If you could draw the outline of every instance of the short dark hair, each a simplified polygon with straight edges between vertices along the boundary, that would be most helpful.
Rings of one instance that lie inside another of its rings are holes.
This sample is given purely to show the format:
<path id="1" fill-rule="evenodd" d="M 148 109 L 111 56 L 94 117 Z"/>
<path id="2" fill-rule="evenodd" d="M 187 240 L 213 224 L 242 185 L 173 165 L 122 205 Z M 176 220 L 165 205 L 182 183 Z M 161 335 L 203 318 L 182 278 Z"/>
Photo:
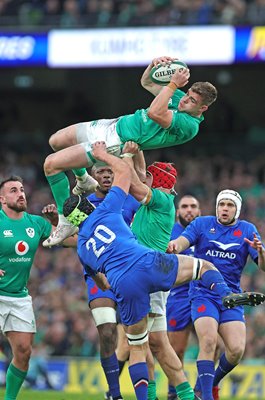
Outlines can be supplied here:
<path id="1" fill-rule="evenodd" d="M 195 82 L 190 88 L 192 91 L 200 95 L 202 99 L 203 104 L 209 106 L 214 102 L 216 101 L 217 97 L 217 90 L 215 86 L 208 82 Z"/>
<path id="2" fill-rule="evenodd" d="M 21 182 L 19 183 L 23 184 L 23 180 L 20 176 L 12 175 L 11 176 L 1 181 L 0 186 L 0 191 L 7 182 Z"/>

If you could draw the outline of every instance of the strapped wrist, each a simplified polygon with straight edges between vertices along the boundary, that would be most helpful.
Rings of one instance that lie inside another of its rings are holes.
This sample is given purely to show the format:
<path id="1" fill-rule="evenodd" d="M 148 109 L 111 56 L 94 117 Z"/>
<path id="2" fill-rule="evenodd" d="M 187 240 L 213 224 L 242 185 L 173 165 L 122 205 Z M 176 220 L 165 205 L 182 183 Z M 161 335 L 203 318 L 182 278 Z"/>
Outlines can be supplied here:
<path id="1" fill-rule="evenodd" d="M 121 158 L 130 158 L 134 157 L 135 154 L 131 153 L 123 153 L 125 154 L 121 154 L 120 157 Z"/>
<path id="2" fill-rule="evenodd" d="M 174 92 L 178 89 L 178 88 L 177 84 L 172 81 L 171 80 L 167 86 L 169 88 Z"/>

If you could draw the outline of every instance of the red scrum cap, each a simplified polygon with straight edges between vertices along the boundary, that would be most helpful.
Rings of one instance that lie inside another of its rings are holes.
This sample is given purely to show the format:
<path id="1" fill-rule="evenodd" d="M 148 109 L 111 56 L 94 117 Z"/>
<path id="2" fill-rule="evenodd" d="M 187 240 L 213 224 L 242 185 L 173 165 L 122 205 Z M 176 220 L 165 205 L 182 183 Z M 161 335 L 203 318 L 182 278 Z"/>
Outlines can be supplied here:
<path id="1" fill-rule="evenodd" d="M 154 163 L 147 167 L 147 171 L 151 173 L 153 177 L 152 188 L 156 188 L 161 187 L 168 189 L 173 189 L 174 185 L 176 184 L 177 176 L 177 171 L 172 163 L 160 162 L 154 162 Z"/>

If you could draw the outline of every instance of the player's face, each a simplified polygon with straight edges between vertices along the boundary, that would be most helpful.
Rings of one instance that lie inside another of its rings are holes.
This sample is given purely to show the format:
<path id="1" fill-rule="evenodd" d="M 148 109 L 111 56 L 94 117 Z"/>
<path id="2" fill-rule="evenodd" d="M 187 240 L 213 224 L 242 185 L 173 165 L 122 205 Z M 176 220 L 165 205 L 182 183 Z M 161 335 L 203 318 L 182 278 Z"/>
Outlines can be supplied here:
<path id="1" fill-rule="evenodd" d="M 230 200 L 224 200 L 226 199 L 219 201 L 217 208 L 217 217 L 219 222 L 224 225 L 229 225 L 232 223 L 234 223 L 234 220 L 236 212 L 236 206 L 234 202 Z"/>
<path id="2" fill-rule="evenodd" d="M 186 227 L 192 221 L 201 214 L 198 202 L 195 198 L 185 197 L 180 200 L 177 211 L 177 216 L 179 221 L 182 226 Z"/>
<path id="3" fill-rule="evenodd" d="M 144 182 L 142 183 L 144 183 L 150 188 L 152 187 L 153 179 L 153 178 L 152 174 L 148 171 L 146 171 L 146 178 Z"/>
<path id="4" fill-rule="evenodd" d="M 187 92 L 181 99 L 178 106 L 178 110 L 181 112 L 185 112 L 193 116 L 198 116 L 208 109 L 208 106 L 202 104 L 202 100 L 200 94 L 193 92 L 190 88 Z"/>
<path id="5" fill-rule="evenodd" d="M 8 208 L 17 212 L 21 212 L 26 210 L 27 208 L 27 203 L 24 188 L 21 182 L 15 181 L 11 181 L 5 183 L 1 191 L 1 202 L 3 206 Z"/>
<path id="6" fill-rule="evenodd" d="M 106 166 L 103 166 L 96 169 L 93 174 L 94 178 L 97 180 L 102 191 L 107 192 L 110 190 L 114 177 L 114 175 L 110 167 Z"/>

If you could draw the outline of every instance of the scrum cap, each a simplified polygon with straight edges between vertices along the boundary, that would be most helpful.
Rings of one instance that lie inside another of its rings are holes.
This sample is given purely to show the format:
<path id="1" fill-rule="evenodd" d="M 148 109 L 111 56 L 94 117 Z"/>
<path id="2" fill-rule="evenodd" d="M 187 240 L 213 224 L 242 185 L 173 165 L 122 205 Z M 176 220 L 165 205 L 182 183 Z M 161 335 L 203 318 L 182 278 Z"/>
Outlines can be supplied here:
<path id="1" fill-rule="evenodd" d="M 153 177 L 152 188 L 156 188 L 161 187 L 172 190 L 175 184 L 176 184 L 177 176 L 177 171 L 173 164 L 171 163 L 159 162 L 155 162 L 146 168 L 151 173 Z"/>
<path id="2" fill-rule="evenodd" d="M 226 189 L 222 191 L 217 195 L 216 204 L 216 215 L 217 213 L 217 209 L 218 205 L 221 200 L 226 199 L 233 201 L 236 207 L 236 210 L 235 219 L 238 219 L 241 211 L 242 201 L 242 199 L 239 193 L 235 191 L 228 189 Z"/>

